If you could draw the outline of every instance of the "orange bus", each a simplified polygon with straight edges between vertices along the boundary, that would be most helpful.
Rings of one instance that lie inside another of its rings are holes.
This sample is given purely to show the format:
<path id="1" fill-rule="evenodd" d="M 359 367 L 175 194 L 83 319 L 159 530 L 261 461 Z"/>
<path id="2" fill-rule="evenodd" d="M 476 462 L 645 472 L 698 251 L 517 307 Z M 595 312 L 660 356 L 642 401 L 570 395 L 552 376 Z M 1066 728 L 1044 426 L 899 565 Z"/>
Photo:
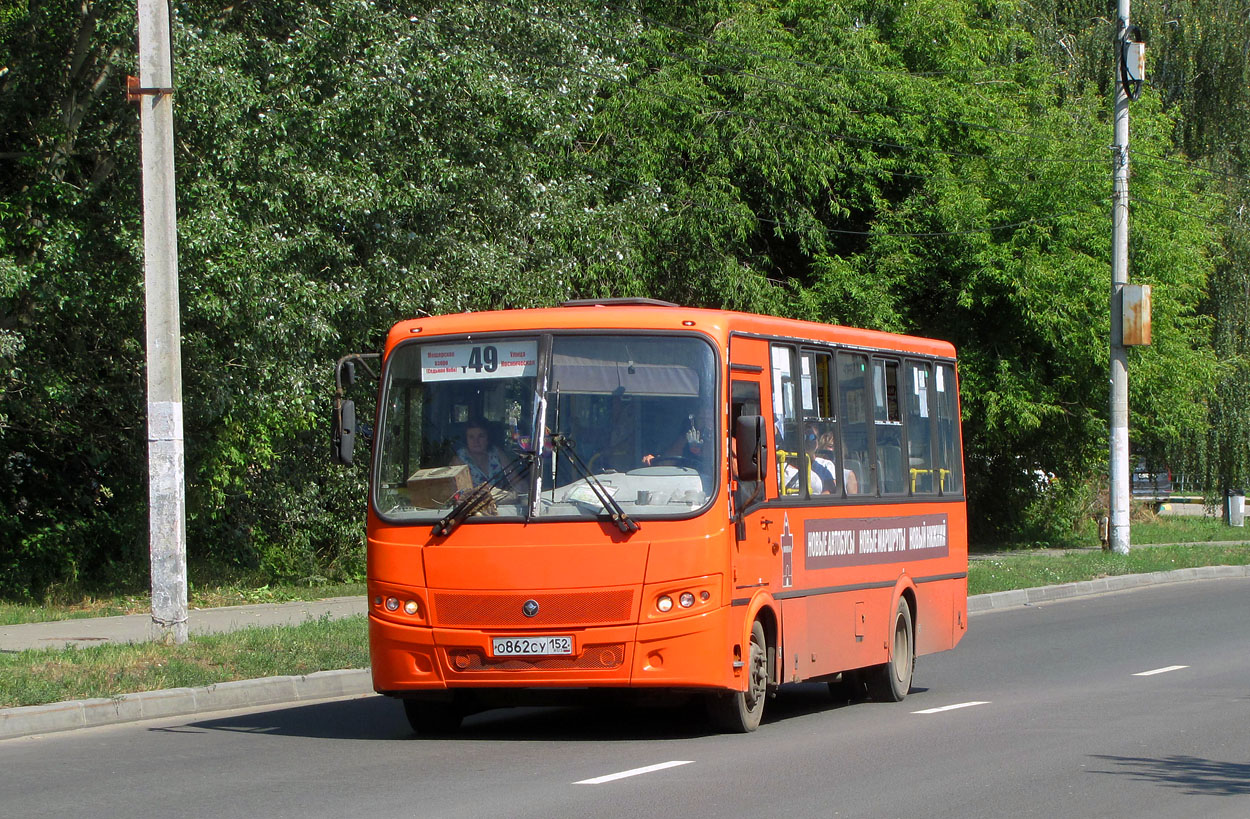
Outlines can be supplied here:
<path id="1" fill-rule="evenodd" d="M 367 525 L 370 653 L 374 688 L 401 701 L 416 732 L 451 730 L 468 714 L 496 705 L 569 698 L 576 689 L 663 689 L 697 695 L 723 730 L 746 732 L 758 727 L 769 692 L 786 683 L 824 680 L 839 695 L 899 701 L 909 692 L 915 656 L 952 648 L 966 631 L 967 532 L 955 352 L 947 342 L 735 312 L 691 309 L 645 299 L 615 299 L 540 309 L 458 314 L 404 321 L 390 330 L 382 356 Z M 355 410 L 341 390 L 336 405 L 336 459 L 350 463 Z"/>

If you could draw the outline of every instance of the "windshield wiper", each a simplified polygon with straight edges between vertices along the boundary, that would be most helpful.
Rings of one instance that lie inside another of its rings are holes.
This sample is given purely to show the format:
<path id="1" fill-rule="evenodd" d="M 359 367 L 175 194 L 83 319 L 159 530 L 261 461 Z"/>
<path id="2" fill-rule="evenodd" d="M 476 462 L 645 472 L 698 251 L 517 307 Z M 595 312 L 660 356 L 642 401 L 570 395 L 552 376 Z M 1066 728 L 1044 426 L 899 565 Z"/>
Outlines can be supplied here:
<path id="1" fill-rule="evenodd" d="M 551 434 L 552 446 L 565 454 L 569 461 L 580 474 L 596 496 L 615 525 L 624 533 L 630 533 L 639 530 L 639 525 L 631 519 L 620 505 L 594 476 L 575 450 L 574 442 L 563 433 Z"/>
<path id="2" fill-rule="evenodd" d="M 451 511 L 434 525 L 433 532 L 436 536 L 447 536 L 466 518 L 486 508 L 492 497 L 493 489 L 502 488 L 505 482 L 510 484 L 514 478 L 519 477 L 528 471 L 533 461 L 533 455 L 525 451 L 515 460 L 493 474 L 486 480 L 466 493 Z"/>

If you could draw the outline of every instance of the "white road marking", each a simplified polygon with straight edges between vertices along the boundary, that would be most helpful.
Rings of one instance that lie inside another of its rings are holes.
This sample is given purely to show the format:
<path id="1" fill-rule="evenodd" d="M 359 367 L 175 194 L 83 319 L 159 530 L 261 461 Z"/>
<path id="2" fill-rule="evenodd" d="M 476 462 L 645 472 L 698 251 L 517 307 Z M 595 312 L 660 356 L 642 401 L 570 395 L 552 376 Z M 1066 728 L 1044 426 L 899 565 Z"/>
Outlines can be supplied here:
<path id="1" fill-rule="evenodd" d="M 1174 665 L 1170 666 L 1136 673 L 1132 676 L 1150 676 L 1188 668 L 1190 666 L 1184 665 Z"/>
<path id="2" fill-rule="evenodd" d="M 972 701 L 962 703 L 911 712 L 914 714 L 933 714 L 970 707 L 986 704 L 989 704 L 989 701 Z"/>
<path id="3" fill-rule="evenodd" d="M 684 761 L 671 761 L 629 770 L 575 782 L 572 784 L 595 785 L 675 767 L 693 763 L 692 759 Z"/>

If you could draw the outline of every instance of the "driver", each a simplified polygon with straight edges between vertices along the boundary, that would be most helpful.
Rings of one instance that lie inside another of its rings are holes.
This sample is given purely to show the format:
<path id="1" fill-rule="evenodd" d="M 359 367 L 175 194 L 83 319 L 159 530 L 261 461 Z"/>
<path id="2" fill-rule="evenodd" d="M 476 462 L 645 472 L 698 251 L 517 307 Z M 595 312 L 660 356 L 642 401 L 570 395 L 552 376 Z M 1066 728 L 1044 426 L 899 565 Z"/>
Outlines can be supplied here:
<path id="1" fill-rule="evenodd" d="M 642 463 L 650 467 L 656 461 L 670 459 L 685 460 L 702 465 L 705 451 L 710 451 L 713 446 L 713 414 L 710 407 L 701 406 L 696 413 L 687 414 L 687 423 L 682 431 L 673 439 L 672 443 L 659 454 L 649 453 L 643 456 Z"/>

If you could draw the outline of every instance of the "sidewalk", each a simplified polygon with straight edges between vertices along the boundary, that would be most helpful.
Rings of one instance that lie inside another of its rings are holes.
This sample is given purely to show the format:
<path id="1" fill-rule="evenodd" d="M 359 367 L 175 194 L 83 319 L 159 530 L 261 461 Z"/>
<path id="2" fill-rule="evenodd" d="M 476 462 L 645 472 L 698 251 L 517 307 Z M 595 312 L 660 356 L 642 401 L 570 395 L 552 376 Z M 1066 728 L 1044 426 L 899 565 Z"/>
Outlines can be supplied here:
<path id="1" fill-rule="evenodd" d="M 329 698 L 372 694 L 372 683 L 368 669 L 353 669 L 222 683 L 200 688 L 174 689 L 0 710 L 0 741 L 16 737 L 164 717 L 187 716 L 221 710 L 291 704 Z M 969 615 L 1162 584 L 1220 578 L 1250 578 L 1250 566 L 1215 566 L 1136 575 L 1122 575 L 1074 583 L 977 595 L 968 598 Z M 30 648 L 145 641 L 151 617 L 143 615 L 60 621 L 0 627 L 0 652 L 14 652 Z M 343 617 L 366 612 L 365 598 L 351 597 L 308 602 L 238 606 L 191 611 L 188 628 L 192 634 L 224 632 L 253 626 L 295 624 L 324 616 Z"/>
<path id="2" fill-rule="evenodd" d="M 109 617 L 65 620 L 6 626 L 0 626 L 0 652 L 11 652 L 37 648 L 55 648 L 78 647 L 113 642 L 127 643 L 148 641 L 153 626 L 149 613 Z M 253 626 L 292 625 L 327 615 L 335 619 L 366 612 L 365 598 L 354 596 L 275 604 L 259 604 L 190 610 L 187 628 L 192 635 L 229 632 Z"/>

